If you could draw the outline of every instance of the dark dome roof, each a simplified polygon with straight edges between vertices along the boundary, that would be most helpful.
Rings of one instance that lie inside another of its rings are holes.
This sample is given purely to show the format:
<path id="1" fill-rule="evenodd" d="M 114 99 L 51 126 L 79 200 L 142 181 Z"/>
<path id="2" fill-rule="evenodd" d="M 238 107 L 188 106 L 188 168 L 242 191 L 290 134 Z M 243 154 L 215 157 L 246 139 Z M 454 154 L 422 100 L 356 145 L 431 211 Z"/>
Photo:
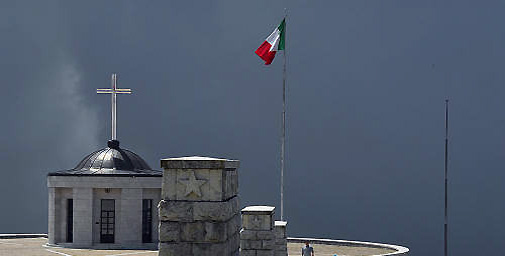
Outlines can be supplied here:
<path id="1" fill-rule="evenodd" d="M 102 174 L 109 175 L 119 175 L 148 176 L 161 176 L 163 172 L 156 170 L 152 170 L 149 166 L 140 156 L 129 150 L 125 149 L 119 147 L 119 141 L 113 140 L 108 141 L 108 147 L 95 151 L 84 158 L 74 169 L 63 171 L 50 173 L 49 176 L 66 175 L 98 175 Z"/>

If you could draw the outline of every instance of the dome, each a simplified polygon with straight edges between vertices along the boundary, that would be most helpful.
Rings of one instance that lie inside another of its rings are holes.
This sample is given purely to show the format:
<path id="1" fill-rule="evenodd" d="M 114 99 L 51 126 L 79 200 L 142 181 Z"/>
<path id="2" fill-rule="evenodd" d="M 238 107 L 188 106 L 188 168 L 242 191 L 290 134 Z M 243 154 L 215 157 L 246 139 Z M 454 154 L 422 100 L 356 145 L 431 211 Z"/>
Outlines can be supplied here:
<path id="1" fill-rule="evenodd" d="M 79 163 L 76 167 L 70 170 L 50 173 L 49 176 L 66 175 L 118 175 L 141 176 L 161 176 L 163 172 L 156 170 L 152 170 L 149 166 L 140 156 L 133 152 L 119 147 L 119 141 L 115 140 L 110 140 L 107 147 L 96 151 L 88 155 L 82 160 Z"/>

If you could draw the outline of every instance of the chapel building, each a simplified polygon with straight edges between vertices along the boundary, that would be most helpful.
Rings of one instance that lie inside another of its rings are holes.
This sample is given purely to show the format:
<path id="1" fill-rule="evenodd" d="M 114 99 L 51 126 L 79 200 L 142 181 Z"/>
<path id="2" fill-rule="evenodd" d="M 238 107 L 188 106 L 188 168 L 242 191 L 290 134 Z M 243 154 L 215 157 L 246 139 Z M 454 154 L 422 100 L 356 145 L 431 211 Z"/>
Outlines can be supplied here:
<path id="1" fill-rule="evenodd" d="M 139 248 L 157 248 L 158 238 L 158 219 L 157 206 L 161 196 L 162 171 L 151 169 L 147 163 L 138 155 L 131 151 L 120 147 L 118 140 L 110 140 L 105 148 L 96 151 L 88 155 L 73 169 L 47 173 L 47 184 L 49 193 L 48 212 L 48 244 L 58 246 L 80 248 L 134 249 Z"/>

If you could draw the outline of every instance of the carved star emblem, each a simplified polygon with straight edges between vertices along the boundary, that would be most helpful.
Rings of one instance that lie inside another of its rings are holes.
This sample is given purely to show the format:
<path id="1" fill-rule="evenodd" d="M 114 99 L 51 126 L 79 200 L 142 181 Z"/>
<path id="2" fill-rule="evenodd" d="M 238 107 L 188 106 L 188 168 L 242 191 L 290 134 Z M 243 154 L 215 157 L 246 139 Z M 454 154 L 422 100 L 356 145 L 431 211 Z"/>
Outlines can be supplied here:
<path id="1" fill-rule="evenodd" d="M 254 215 L 253 214 L 251 221 L 252 226 L 255 228 L 260 228 L 261 226 L 262 221 L 260 216 Z"/>
<path id="2" fill-rule="evenodd" d="M 188 179 L 181 179 L 178 181 L 185 185 L 186 185 L 185 196 L 189 196 L 193 192 L 197 197 L 201 197 L 202 196 L 201 192 L 200 187 L 208 181 L 206 180 L 198 180 L 195 175 L 194 171 L 191 171 Z"/>

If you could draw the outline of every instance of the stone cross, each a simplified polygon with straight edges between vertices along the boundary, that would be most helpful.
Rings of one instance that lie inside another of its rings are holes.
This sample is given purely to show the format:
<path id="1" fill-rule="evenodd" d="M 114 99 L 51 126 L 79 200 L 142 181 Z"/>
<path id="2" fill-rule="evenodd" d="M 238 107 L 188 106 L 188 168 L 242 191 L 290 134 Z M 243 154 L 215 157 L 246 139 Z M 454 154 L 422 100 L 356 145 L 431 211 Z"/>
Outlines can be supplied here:
<path id="1" fill-rule="evenodd" d="M 118 89 L 117 86 L 117 74 L 112 74 L 112 84 L 111 89 L 97 89 L 97 94 L 111 94 L 111 106 L 112 120 L 111 124 L 112 128 L 111 134 L 112 140 L 116 140 L 116 95 L 119 94 L 131 94 L 131 89 Z"/>

